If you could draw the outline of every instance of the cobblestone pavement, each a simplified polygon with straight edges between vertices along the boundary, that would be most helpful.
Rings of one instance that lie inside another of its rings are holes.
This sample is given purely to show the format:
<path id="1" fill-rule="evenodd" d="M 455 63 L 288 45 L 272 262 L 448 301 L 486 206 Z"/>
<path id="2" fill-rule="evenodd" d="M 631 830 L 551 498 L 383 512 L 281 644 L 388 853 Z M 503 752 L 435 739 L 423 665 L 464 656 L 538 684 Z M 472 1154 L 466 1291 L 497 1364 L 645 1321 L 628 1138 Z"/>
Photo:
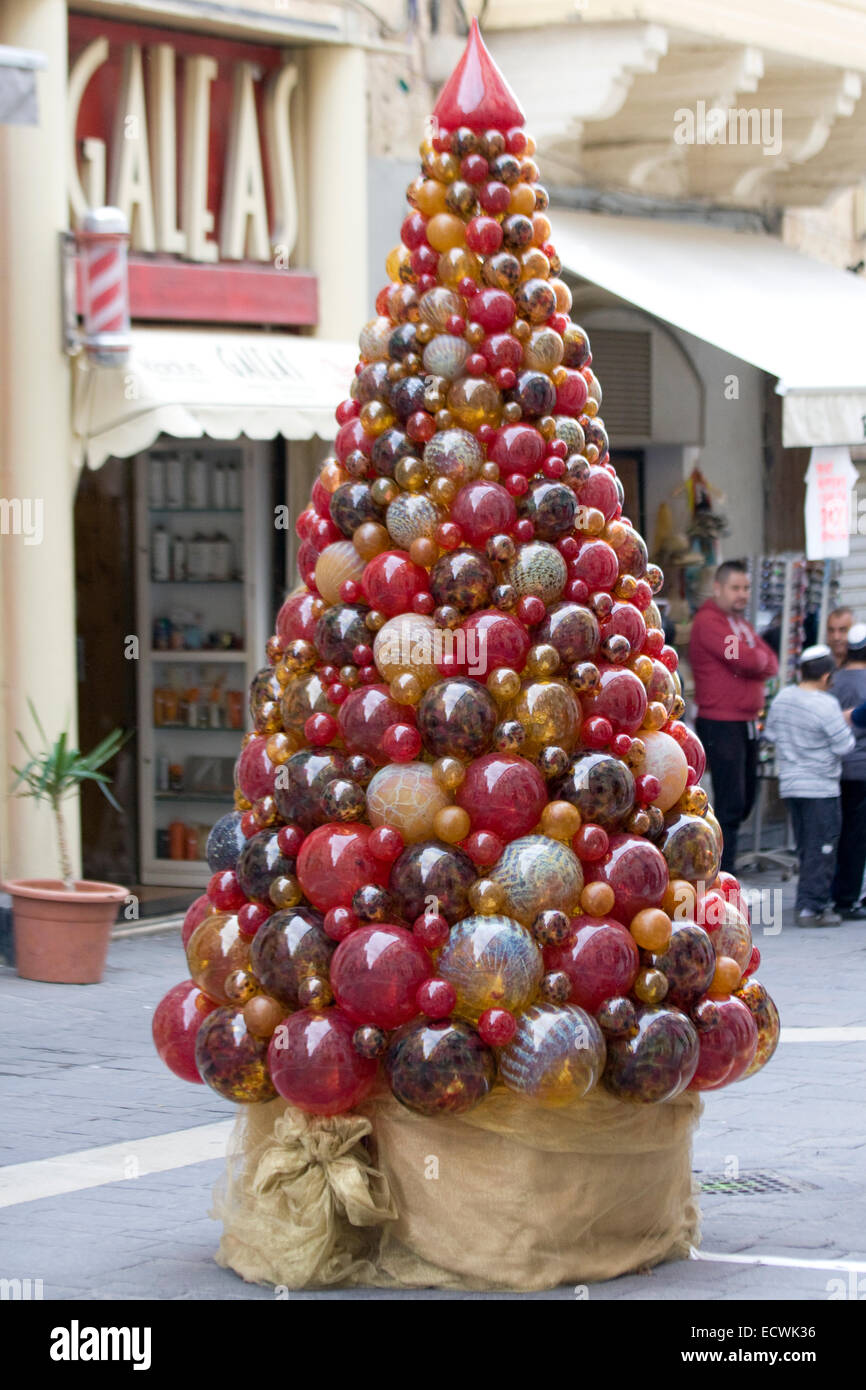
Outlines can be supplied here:
<path id="1" fill-rule="evenodd" d="M 0 1200 L 0 1277 L 42 1279 L 45 1298 L 130 1299 L 273 1299 L 272 1290 L 246 1284 L 213 1262 L 219 1227 L 208 1216 L 213 1185 L 223 1168 L 220 1156 L 189 1163 L 189 1156 L 222 1152 L 223 1138 L 232 1110 L 207 1088 L 182 1084 L 162 1067 L 149 1040 L 152 1009 L 166 989 L 186 975 L 178 936 L 176 932 L 113 941 L 102 986 L 56 986 L 20 980 L 10 968 L 0 969 L 0 1102 L 6 1121 L 0 1151 L 2 1165 L 20 1165 L 117 1144 L 97 1185 L 52 1196 L 38 1196 L 38 1167 L 15 1175 L 17 1190 Z M 862 1199 L 866 1162 L 866 1012 L 862 984 L 866 970 L 866 926 L 852 922 L 834 930 L 804 931 L 791 926 L 792 886 L 785 884 L 784 929 L 754 936 L 765 958 L 759 974 L 775 996 L 787 1031 L 770 1066 L 747 1083 L 707 1097 L 695 1149 L 695 1168 L 705 1180 L 769 1171 L 804 1190 L 703 1195 L 702 1259 L 665 1264 L 646 1274 L 590 1286 L 589 1299 L 825 1299 L 866 1295 L 866 1212 Z M 193 1130 L 172 1143 L 160 1171 L 136 1178 L 122 1156 L 138 1141 Z M 292 1298 L 452 1298 L 434 1291 L 397 1293 L 357 1292 L 293 1294 Z M 574 1299 L 572 1287 L 513 1298 Z M 752 881 L 772 890 L 783 886 L 768 875 Z M 769 1266 L 753 1262 L 769 1256 L 779 1261 Z"/>

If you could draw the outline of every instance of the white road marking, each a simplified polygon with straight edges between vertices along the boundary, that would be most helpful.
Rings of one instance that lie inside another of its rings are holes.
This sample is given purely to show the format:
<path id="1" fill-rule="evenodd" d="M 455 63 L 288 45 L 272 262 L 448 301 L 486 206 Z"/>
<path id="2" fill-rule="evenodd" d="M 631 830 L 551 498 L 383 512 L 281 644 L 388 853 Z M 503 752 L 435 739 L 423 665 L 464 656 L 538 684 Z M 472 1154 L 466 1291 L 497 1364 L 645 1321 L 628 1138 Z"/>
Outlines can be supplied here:
<path id="1" fill-rule="evenodd" d="M 137 1140 L 79 1151 L 51 1158 L 0 1167 L 0 1207 L 10 1206 L 171 1170 L 206 1161 L 225 1157 L 233 1122 L 229 1120 Z"/>
<path id="2" fill-rule="evenodd" d="M 780 1041 L 797 1043 L 810 1042 L 866 1042 L 866 1026 L 856 1025 L 835 1027 L 782 1027 L 780 1034 Z"/>
<path id="3" fill-rule="evenodd" d="M 838 1271 L 845 1272 L 866 1273 L 866 1261 L 835 1259 L 808 1259 L 783 1256 L 736 1254 L 727 1254 L 698 1250 L 692 1246 L 689 1258 L 696 1260 L 758 1266 L 762 1265 L 772 1267 Z"/>

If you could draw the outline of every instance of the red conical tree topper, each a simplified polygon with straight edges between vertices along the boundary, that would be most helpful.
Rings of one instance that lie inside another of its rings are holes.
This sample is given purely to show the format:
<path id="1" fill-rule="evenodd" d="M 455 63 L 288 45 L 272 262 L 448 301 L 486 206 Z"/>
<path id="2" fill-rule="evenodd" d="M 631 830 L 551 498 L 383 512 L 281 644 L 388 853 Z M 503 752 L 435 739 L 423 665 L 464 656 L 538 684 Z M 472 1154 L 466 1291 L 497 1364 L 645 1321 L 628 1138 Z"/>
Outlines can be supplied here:
<path id="1" fill-rule="evenodd" d="M 482 39 L 477 21 L 473 18 L 465 52 L 442 90 L 433 113 L 440 126 L 450 130 L 464 125 L 476 132 L 491 128 L 503 130 L 523 125 L 525 117 L 513 92 L 492 58 Z"/>

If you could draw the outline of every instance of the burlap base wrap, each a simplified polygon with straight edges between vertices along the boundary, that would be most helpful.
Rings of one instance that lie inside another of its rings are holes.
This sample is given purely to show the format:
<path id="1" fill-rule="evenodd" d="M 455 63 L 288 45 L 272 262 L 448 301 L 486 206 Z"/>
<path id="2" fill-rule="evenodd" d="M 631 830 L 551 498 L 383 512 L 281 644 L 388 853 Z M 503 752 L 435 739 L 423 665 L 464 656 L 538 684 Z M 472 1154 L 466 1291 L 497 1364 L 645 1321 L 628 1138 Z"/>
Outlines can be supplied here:
<path id="1" fill-rule="evenodd" d="M 699 1216 L 691 1172 L 692 1138 L 702 1104 L 693 1093 L 657 1106 L 631 1106 L 599 1092 L 567 1110 L 540 1110 L 499 1089 L 466 1117 L 424 1119 L 410 1113 L 389 1096 L 379 1096 L 360 1111 L 331 1118 L 309 1117 L 280 1100 L 239 1109 L 224 1177 L 216 1187 L 213 1214 L 225 1227 L 216 1260 L 247 1280 L 291 1288 L 352 1286 L 528 1291 L 600 1281 L 687 1255 L 698 1242 Z"/>

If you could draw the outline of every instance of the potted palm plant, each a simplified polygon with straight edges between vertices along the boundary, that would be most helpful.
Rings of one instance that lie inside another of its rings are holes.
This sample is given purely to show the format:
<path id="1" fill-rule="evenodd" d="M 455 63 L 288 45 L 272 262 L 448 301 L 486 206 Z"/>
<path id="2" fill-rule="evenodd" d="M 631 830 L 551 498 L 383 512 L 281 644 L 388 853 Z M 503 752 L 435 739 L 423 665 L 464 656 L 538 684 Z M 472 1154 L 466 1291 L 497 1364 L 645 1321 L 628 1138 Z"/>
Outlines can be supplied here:
<path id="1" fill-rule="evenodd" d="M 28 758 L 21 767 L 12 767 L 16 777 L 12 793 L 47 803 L 54 816 L 62 878 L 8 880 L 1 886 L 12 896 L 16 965 L 19 976 L 40 981 L 71 983 L 99 983 L 102 977 L 110 935 L 120 903 L 128 896 L 128 889 L 111 883 L 74 879 L 63 812 L 63 801 L 88 781 L 95 782 L 112 805 L 122 810 L 110 790 L 110 778 L 102 769 L 115 755 L 128 737 L 122 730 L 114 730 L 87 755 L 70 746 L 66 731 L 52 742 L 45 733 L 32 702 L 27 702 L 43 745 L 34 752 L 20 732 L 16 733 Z"/>

